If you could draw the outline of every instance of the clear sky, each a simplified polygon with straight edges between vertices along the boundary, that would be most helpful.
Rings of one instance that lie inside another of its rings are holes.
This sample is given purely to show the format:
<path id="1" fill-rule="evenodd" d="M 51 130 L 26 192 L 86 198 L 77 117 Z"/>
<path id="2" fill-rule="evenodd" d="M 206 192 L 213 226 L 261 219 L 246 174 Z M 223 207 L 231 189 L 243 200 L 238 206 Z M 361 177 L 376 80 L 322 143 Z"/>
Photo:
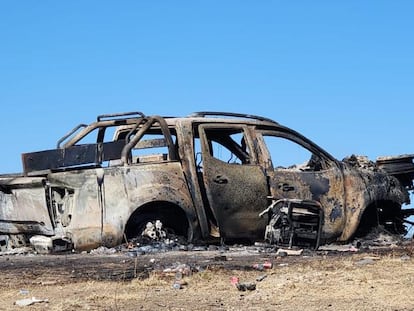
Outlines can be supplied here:
<path id="1" fill-rule="evenodd" d="M 351 154 L 362 154 L 374 159 L 378 156 L 413 153 L 414 105 L 414 1 L 212 1 L 0 1 L 0 56 L 1 150 L 0 173 L 21 172 L 20 153 L 54 148 L 57 140 L 76 125 L 93 121 L 96 115 L 126 111 L 142 111 L 146 114 L 186 115 L 194 111 L 211 110 L 248 113 L 267 116 L 299 131 L 340 159 Z"/>

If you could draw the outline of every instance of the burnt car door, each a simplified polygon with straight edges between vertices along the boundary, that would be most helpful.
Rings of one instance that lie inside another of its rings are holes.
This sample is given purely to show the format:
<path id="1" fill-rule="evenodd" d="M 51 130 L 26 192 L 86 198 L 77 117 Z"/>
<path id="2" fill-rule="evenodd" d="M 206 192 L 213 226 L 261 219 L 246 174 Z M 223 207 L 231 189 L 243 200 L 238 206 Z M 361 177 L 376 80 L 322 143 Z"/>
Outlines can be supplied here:
<path id="1" fill-rule="evenodd" d="M 202 159 L 198 159 L 198 166 L 208 203 L 219 228 L 221 238 L 228 239 L 255 239 L 264 235 L 265 220 L 259 217 L 259 213 L 267 207 L 268 188 L 265 174 L 262 168 L 258 165 L 256 156 L 252 150 L 252 142 L 247 127 L 243 125 L 216 124 L 212 125 L 205 124 L 198 127 Z"/>
<path id="2" fill-rule="evenodd" d="M 271 195 L 274 200 L 303 200 L 316 203 L 321 206 L 323 217 L 323 237 L 328 240 L 341 234 L 345 221 L 345 196 L 342 170 L 335 159 L 312 142 L 296 132 L 283 128 L 273 130 L 265 129 L 256 131 L 258 146 L 262 149 L 258 153 L 262 160 L 268 177 Z"/>

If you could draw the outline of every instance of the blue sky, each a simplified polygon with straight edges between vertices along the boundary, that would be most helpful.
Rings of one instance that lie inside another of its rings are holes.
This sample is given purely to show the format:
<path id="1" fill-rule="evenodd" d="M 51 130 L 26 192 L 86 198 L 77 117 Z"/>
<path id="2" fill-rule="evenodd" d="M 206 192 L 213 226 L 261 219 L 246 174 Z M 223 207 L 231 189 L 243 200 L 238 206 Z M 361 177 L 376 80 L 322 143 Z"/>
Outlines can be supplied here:
<path id="1" fill-rule="evenodd" d="M 248 113 L 267 116 L 299 131 L 340 159 L 353 153 L 366 155 L 375 160 L 376 156 L 414 153 L 412 141 L 414 110 L 414 37 L 414 1 L 29 1 L 1 1 L 0 6 L 0 56 L 1 150 L 0 173 L 21 172 L 20 153 L 53 148 L 57 140 L 76 125 L 93 121 L 98 114 L 138 110 L 147 114 L 186 115 L 194 111 L 213 110 Z"/>

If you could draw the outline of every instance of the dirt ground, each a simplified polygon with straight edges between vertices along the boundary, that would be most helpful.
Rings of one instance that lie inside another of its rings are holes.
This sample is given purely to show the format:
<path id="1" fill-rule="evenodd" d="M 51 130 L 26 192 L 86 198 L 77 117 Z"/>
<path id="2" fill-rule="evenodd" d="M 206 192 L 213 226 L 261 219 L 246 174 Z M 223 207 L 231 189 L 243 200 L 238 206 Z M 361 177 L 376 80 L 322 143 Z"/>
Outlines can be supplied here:
<path id="1" fill-rule="evenodd" d="M 414 310 L 413 282 L 414 278 L 414 244 L 410 243 L 403 246 L 391 248 L 350 252 L 332 251 L 305 252 L 299 256 L 281 256 L 252 247 L 240 247 L 223 251 L 175 251 L 131 257 L 124 253 L 110 254 L 22 255 L 0 256 L 0 310 L 277 310 Z M 28 306 L 17 305 L 35 298 L 41 301 Z M 269 264 L 273 266 L 256 269 L 254 264 Z"/>

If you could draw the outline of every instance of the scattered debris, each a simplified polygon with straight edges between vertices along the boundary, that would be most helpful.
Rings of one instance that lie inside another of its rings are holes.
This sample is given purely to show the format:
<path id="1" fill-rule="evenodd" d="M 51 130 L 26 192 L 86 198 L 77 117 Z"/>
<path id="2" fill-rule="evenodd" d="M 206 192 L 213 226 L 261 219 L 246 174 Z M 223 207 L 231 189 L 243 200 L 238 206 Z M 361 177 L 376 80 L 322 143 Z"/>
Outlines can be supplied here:
<path id="1" fill-rule="evenodd" d="M 187 264 L 176 263 L 176 265 L 172 267 L 165 268 L 163 271 L 163 273 L 174 273 L 177 278 L 178 275 L 185 276 L 190 276 L 192 273 L 192 268 Z"/>
<path id="2" fill-rule="evenodd" d="M 152 222 L 147 222 L 146 227 L 142 233 L 142 236 L 146 236 L 154 240 L 162 240 L 166 238 L 167 234 L 167 232 L 166 231 L 162 229 L 163 225 L 161 221 L 156 219 L 155 224 Z"/>
<path id="3" fill-rule="evenodd" d="M 400 257 L 401 261 L 408 261 L 412 258 L 411 257 L 407 255 L 404 255 Z"/>
<path id="4" fill-rule="evenodd" d="M 220 256 L 216 256 L 212 259 L 215 261 L 227 261 L 228 259 L 226 255 L 218 255 Z"/>
<path id="5" fill-rule="evenodd" d="M 183 280 L 182 277 L 183 276 L 178 275 L 175 280 L 172 286 L 175 289 L 181 289 L 185 286 L 188 285 L 187 281 Z"/>
<path id="6" fill-rule="evenodd" d="M 265 275 L 258 276 L 256 279 L 257 282 L 261 282 L 262 281 L 266 278 L 267 278 L 268 275 L 267 274 L 263 274 Z"/>
<path id="7" fill-rule="evenodd" d="M 374 264 L 376 260 L 380 260 L 380 257 L 372 256 L 369 256 L 365 257 L 355 263 L 356 265 L 361 266 Z"/>
<path id="8" fill-rule="evenodd" d="M 279 251 L 278 249 L 277 253 L 277 257 L 284 257 L 288 256 L 287 252 L 282 250 Z"/>
<path id="9" fill-rule="evenodd" d="M 252 291 L 256 290 L 256 284 L 251 282 L 252 283 L 237 283 L 236 286 L 239 291 L 244 291 L 249 290 L 247 291 Z"/>
<path id="10" fill-rule="evenodd" d="M 403 242 L 404 238 L 399 235 L 393 234 L 388 231 L 382 226 L 379 226 L 374 228 L 364 237 L 362 242 L 361 240 L 362 247 L 368 248 L 371 247 L 386 247 L 388 248 L 395 247 Z"/>
<path id="11" fill-rule="evenodd" d="M 343 244 L 328 244 L 326 245 L 320 246 L 318 250 L 321 251 L 327 251 L 346 252 L 358 252 L 359 250 L 360 249 L 351 244 L 341 245 Z"/>
<path id="12" fill-rule="evenodd" d="M 127 252 L 128 256 L 133 257 L 148 254 L 172 251 L 203 251 L 207 250 L 207 246 L 195 246 L 182 237 L 172 233 L 163 230 L 163 225 L 161 221 L 157 220 L 154 222 L 148 222 L 146 226 L 146 233 L 129 240 L 126 245 L 120 245 L 122 246 L 117 248 L 122 251 Z"/>
<path id="13" fill-rule="evenodd" d="M 239 283 L 239 278 L 234 276 L 230 278 L 230 282 L 231 284 L 237 286 L 235 285 Z"/>
<path id="14" fill-rule="evenodd" d="M 0 256 L 19 255 L 35 254 L 34 253 L 34 249 L 31 247 L 18 247 L 20 248 L 16 248 L 5 251 L 1 251 L 0 254 Z"/>
<path id="15" fill-rule="evenodd" d="M 279 248 L 276 253 L 276 256 L 284 257 L 287 256 L 298 256 L 302 255 L 303 251 L 303 249 L 283 249 Z"/>
<path id="16" fill-rule="evenodd" d="M 22 307 L 27 306 L 34 305 L 32 304 L 39 303 L 48 303 L 48 299 L 39 299 L 34 297 L 30 297 L 32 298 L 29 298 L 18 300 L 15 302 L 15 305 Z"/>
<path id="17" fill-rule="evenodd" d="M 30 243 L 34 248 L 35 251 L 40 254 L 47 254 L 51 252 L 53 248 L 53 243 L 51 238 L 49 237 L 44 236 L 40 235 L 36 235 L 34 236 L 33 236 L 29 239 Z"/>
<path id="18" fill-rule="evenodd" d="M 180 283 L 174 282 L 172 286 L 174 289 L 181 289 L 182 287 Z"/>
<path id="19" fill-rule="evenodd" d="M 266 269 L 271 269 L 273 265 L 270 261 L 265 261 L 264 263 L 256 264 L 253 265 L 253 268 L 257 270 L 262 271 Z"/>
<path id="20" fill-rule="evenodd" d="M 116 253 L 118 251 L 114 248 L 109 248 L 102 246 L 99 247 L 90 251 L 90 254 L 93 255 L 111 255 Z"/>

